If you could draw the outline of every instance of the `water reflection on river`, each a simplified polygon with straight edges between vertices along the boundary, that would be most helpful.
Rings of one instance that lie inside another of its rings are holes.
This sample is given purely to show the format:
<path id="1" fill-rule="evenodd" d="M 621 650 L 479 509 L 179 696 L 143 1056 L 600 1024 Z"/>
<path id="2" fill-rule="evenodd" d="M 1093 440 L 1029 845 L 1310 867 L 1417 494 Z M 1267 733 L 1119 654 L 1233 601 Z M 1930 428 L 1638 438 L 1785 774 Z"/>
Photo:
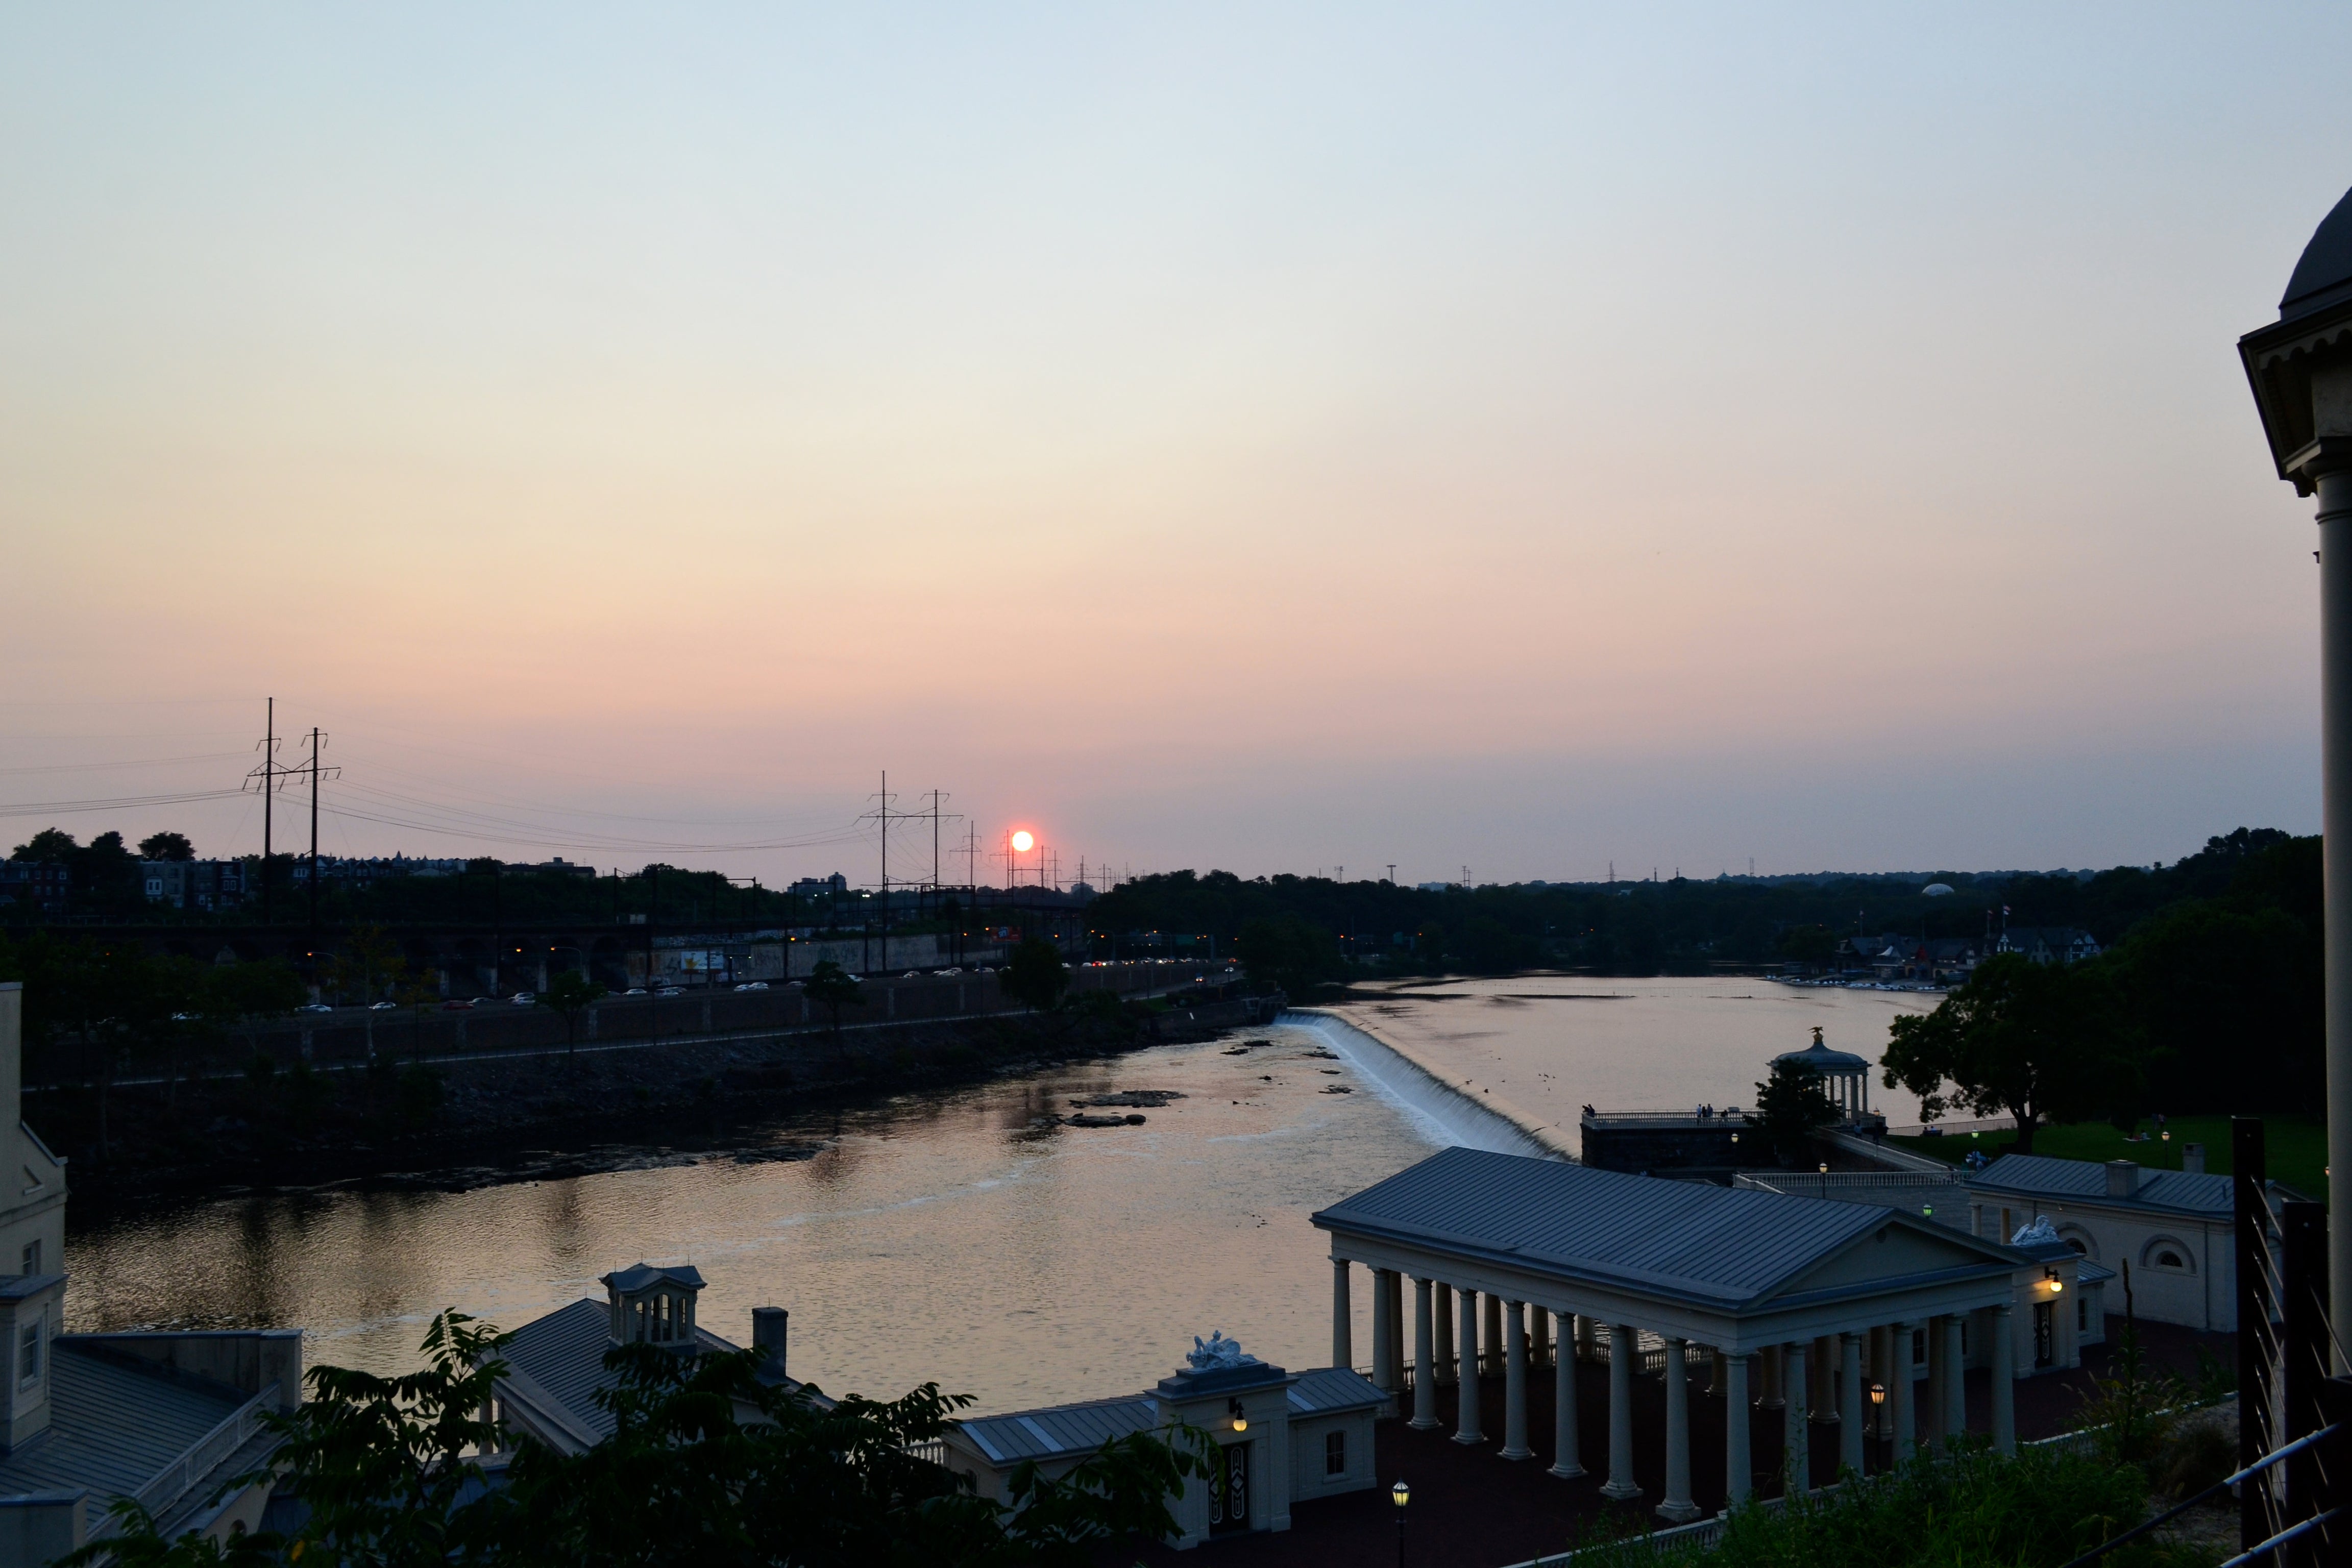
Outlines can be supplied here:
<path id="1" fill-rule="evenodd" d="M 1234 1057 L 1228 1042 L 1163 1048 L 823 1122 L 778 1122 L 768 1135 L 824 1142 L 805 1162 L 740 1163 L 724 1153 L 671 1166 L 447 1194 L 332 1192 L 188 1205 L 93 1224 L 68 1238 L 71 1327 L 302 1325 L 310 1358 L 386 1371 L 411 1366 L 425 1321 L 445 1304 L 511 1326 L 587 1294 L 600 1273 L 640 1259 L 693 1261 L 708 1279 L 699 1317 L 714 1331 L 748 1342 L 750 1309 L 772 1302 L 790 1309 L 793 1371 L 831 1390 L 893 1394 L 928 1377 L 992 1409 L 1134 1390 L 1175 1369 L 1192 1337 L 1220 1327 L 1267 1359 L 1301 1366 L 1328 1363 L 1330 1264 L 1310 1212 L 1423 1156 L 1430 1148 L 1398 1112 L 1299 1030 L 1267 1030 L 1272 1046 Z M 1035 1128 L 1034 1119 L 1077 1096 L 1118 1089 L 1167 1089 L 1186 1094 L 1135 1128 Z"/>
<path id="2" fill-rule="evenodd" d="M 153 1207 L 135 1217 L 83 1215 L 68 1246 L 71 1327 L 301 1325 L 310 1358 L 391 1372 L 413 1365 L 423 1323 L 445 1304 L 511 1326 L 587 1294 L 600 1273 L 640 1259 L 695 1262 L 709 1280 L 700 1317 L 715 1331 L 747 1342 L 751 1308 L 772 1302 L 790 1309 L 793 1370 L 830 1390 L 889 1394 L 929 1377 L 994 1409 L 1135 1390 L 1173 1369 L 1192 1335 L 1222 1328 L 1269 1360 L 1307 1367 L 1328 1360 L 1329 1263 L 1308 1214 L 1421 1158 L 1447 1131 L 1425 1092 L 1407 1113 L 1304 1030 L 1273 1028 L 1268 1047 L 1229 1056 L 1230 1042 L 1171 1047 L 880 1108 L 834 1121 L 778 1121 L 746 1142 L 816 1140 L 823 1151 L 803 1162 L 740 1163 L 725 1152 L 666 1166 L 448 1194 L 331 1192 Z M 1744 1103 L 1769 1055 L 1802 1045 L 1819 1022 L 1833 1045 L 1876 1058 L 1892 1016 L 1933 1005 L 1934 996 L 1791 990 L 1757 980 L 1595 981 L 1549 977 L 1448 984 L 1361 1005 L 1366 1021 L 1483 1099 L 1508 1102 L 1527 1121 L 1573 1123 L 1576 1104 Z M 1072 1098 L 1117 1089 L 1166 1089 L 1185 1094 L 1136 1127 L 1086 1130 L 1034 1125 Z M 1357 1290 L 1357 1345 L 1369 1344 L 1369 1290 Z"/>

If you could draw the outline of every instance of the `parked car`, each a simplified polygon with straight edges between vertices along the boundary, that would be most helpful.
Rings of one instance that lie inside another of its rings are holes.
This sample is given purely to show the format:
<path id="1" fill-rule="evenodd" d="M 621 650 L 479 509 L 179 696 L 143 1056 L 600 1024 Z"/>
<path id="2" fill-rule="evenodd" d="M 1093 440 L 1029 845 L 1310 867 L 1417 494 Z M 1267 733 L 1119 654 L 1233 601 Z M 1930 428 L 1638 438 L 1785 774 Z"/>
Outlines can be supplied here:
<path id="1" fill-rule="evenodd" d="M 935 976 L 954 976 L 961 973 L 961 970 L 956 966 L 936 970 L 932 972 Z"/>
<path id="2" fill-rule="evenodd" d="M 510 999 L 511 1004 L 517 1005 L 533 1005 L 536 1002 L 536 994 L 529 992 L 518 992 Z"/>
<path id="3" fill-rule="evenodd" d="M 398 1003 L 387 1000 L 379 1002 L 371 1005 L 369 1010 L 373 1011 L 394 1010 L 400 1006 Z"/>
<path id="4" fill-rule="evenodd" d="M 770 989 L 769 985 L 763 982 L 753 981 L 737 984 L 733 989 L 739 993 L 764 992 Z"/>
<path id="5" fill-rule="evenodd" d="M 299 1007 L 295 1011 L 309 1014 L 332 1013 L 335 1009 L 330 1005 L 320 1003 L 311 1003 Z"/>
<path id="6" fill-rule="evenodd" d="M 644 996 L 649 994 L 645 987 L 630 987 L 622 994 L 626 996 Z"/>
<path id="7" fill-rule="evenodd" d="M 656 990 L 653 994 L 656 997 L 667 998 L 677 997 L 683 994 L 682 989 L 675 986 L 665 986 Z"/>

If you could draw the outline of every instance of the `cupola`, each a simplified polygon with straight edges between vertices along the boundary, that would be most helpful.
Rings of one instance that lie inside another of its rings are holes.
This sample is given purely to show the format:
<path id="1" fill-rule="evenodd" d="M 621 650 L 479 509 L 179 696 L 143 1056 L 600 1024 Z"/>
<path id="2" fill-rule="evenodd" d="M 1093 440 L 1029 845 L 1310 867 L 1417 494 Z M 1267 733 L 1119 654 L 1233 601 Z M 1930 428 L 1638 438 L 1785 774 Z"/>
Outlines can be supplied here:
<path id="1" fill-rule="evenodd" d="M 614 1344 L 648 1342 L 655 1345 L 686 1347 L 696 1343 L 696 1300 L 705 1283 L 698 1269 L 690 1266 L 656 1266 L 642 1263 L 607 1275 L 600 1281 L 607 1287 L 611 1312 L 610 1333 Z"/>

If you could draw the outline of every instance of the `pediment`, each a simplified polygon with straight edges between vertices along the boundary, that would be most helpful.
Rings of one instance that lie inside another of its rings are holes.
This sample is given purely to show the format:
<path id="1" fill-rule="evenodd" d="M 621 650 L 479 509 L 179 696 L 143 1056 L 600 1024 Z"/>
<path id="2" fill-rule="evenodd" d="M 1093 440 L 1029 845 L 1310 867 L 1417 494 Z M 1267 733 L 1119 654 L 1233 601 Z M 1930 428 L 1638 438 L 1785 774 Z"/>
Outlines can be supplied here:
<path id="1" fill-rule="evenodd" d="M 1891 1285 L 1923 1275 L 1990 1264 L 2015 1265 L 2009 1250 L 1947 1226 L 1897 1213 L 1890 1215 L 1888 1223 L 1861 1236 L 1781 1282 L 1767 1298 L 1800 1295 L 1823 1289 L 1848 1289 L 1883 1280 Z"/>

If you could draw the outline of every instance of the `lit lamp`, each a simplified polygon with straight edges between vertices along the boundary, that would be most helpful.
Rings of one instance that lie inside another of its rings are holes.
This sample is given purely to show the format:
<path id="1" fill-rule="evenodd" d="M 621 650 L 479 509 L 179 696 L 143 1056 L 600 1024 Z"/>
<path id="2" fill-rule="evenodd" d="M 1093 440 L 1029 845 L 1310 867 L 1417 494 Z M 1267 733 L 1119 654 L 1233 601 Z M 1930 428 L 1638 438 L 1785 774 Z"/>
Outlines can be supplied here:
<path id="1" fill-rule="evenodd" d="M 2238 347 L 2278 479 L 2293 483 L 2298 496 L 2316 498 L 2322 676 L 2323 832 L 2333 830 L 2339 844 L 2352 838 L 2352 773 L 2339 761 L 2352 745 L 2352 211 L 2350 192 L 2323 218 L 2299 258 L 2282 295 L 2277 320 L 2241 337 Z M 2331 1007 L 2326 1023 L 2326 1082 L 2332 1087 L 2328 1134 L 2331 1153 L 2351 1137 L 2341 1086 L 2352 1081 L 2352 1013 Z M 2333 974 L 2352 971 L 2352 878 L 2324 879 L 2325 968 Z M 2352 1338 L 2352 1247 L 2336 1247 L 2327 1258 L 2329 1310 L 2338 1340 Z M 2337 1214 L 2352 1213 L 2352 1166 L 2344 1185 L 2335 1184 L 2329 1161 L 2327 1200 Z"/>
<path id="2" fill-rule="evenodd" d="M 1889 1436 L 1885 1408 L 1888 1390 L 1883 1383 L 1874 1382 L 1868 1387 L 1868 1397 L 1873 1407 L 1872 1430 L 1876 1436 L 1883 1438 Z"/>
<path id="3" fill-rule="evenodd" d="M 1824 1162 L 1819 1163 L 1818 1168 L 1819 1173 L 1825 1174 L 1829 1173 L 1829 1165 Z"/>
<path id="4" fill-rule="evenodd" d="M 2045 1269 L 2045 1279 L 2053 1295 L 2063 1293 L 2064 1284 L 2056 1268 L 2053 1268 Z"/>
<path id="5" fill-rule="evenodd" d="M 1246 1432 L 1247 1423 L 1244 1404 L 1238 1398 L 1229 1399 L 1229 1410 L 1232 1429 L 1236 1433 Z"/>
<path id="6" fill-rule="evenodd" d="M 1391 1487 L 1391 1495 L 1397 1510 L 1398 1536 L 1398 1568 L 1404 1568 L 1404 1542 L 1405 1510 L 1410 1500 L 1410 1490 L 1406 1481 L 1400 1479 Z"/>

